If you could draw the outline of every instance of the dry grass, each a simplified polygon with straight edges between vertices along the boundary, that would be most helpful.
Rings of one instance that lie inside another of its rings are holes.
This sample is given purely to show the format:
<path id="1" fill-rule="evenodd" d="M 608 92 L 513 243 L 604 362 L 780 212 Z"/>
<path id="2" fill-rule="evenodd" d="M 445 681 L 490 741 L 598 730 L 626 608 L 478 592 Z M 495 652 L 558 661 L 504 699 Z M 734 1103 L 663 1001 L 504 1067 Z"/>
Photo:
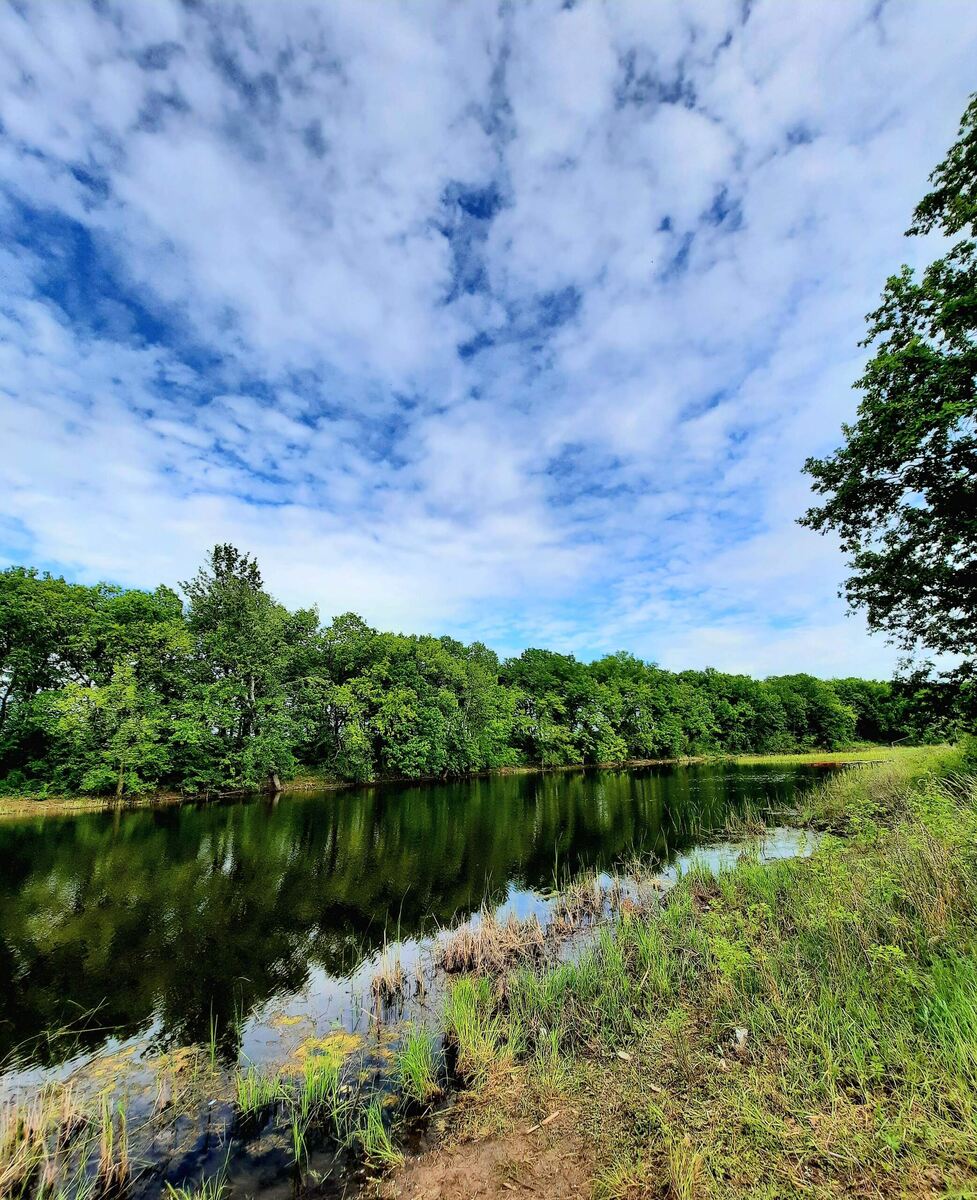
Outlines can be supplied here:
<path id="1" fill-rule="evenodd" d="M 386 946 L 380 957 L 377 968 L 371 979 L 371 993 L 376 1004 L 382 1006 L 390 1006 L 403 1000 L 407 983 L 407 977 L 398 955 Z"/>
<path id="2" fill-rule="evenodd" d="M 96 1192 L 103 1197 L 123 1192 L 131 1177 L 126 1112 L 121 1102 L 112 1107 L 104 1096 L 98 1113 L 83 1110 L 69 1086 L 54 1085 L 45 1088 L 27 1101 L 8 1100 L 0 1109 L 0 1197 L 86 1196 Z"/>
<path id="3" fill-rule="evenodd" d="M 546 946 L 545 936 L 537 916 L 522 920 L 511 914 L 501 923 L 492 913 L 483 912 L 478 920 L 461 926 L 437 945 L 435 952 L 435 966 L 449 974 L 466 973 L 498 975 L 511 969 L 518 963 L 528 964 L 544 961 Z"/>

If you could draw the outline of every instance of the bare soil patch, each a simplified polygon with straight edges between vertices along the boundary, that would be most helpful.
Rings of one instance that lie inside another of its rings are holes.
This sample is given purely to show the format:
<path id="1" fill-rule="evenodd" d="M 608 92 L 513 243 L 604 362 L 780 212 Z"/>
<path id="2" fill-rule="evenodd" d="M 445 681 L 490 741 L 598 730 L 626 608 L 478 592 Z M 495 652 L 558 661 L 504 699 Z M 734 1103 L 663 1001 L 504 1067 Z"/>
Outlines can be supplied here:
<path id="1" fill-rule="evenodd" d="M 575 1129 L 575 1114 L 568 1112 L 557 1117 L 547 1126 L 517 1130 L 429 1151 L 412 1160 L 383 1183 L 379 1194 L 386 1200 L 511 1200 L 517 1197 L 539 1196 L 552 1200 L 591 1197 L 594 1166 L 593 1150 Z"/>

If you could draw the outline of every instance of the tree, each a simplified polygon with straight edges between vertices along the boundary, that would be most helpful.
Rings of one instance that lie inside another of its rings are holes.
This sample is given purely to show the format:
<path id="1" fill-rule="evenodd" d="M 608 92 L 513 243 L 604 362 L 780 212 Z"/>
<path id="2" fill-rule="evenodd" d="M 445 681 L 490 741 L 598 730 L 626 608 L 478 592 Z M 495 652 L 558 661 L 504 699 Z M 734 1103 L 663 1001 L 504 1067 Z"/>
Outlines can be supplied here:
<path id="1" fill-rule="evenodd" d="M 870 316 L 865 345 L 875 350 L 856 386 L 862 393 L 855 424 L 843 426 L 846 444 L 824 459 L 809 458 L 805 466 L 824 502 L 809 509 L 800 522 L 820 532 L 837 532 L 851 572 L 844 589 L 851 607 L 865 609 L 870 628 L 883 632 L 909 652 L 920 650 L 962 656 L 961 678 L 973 675 L 977 650 L 977 429 L 977 93 L 964 113 L 958 139 L 930 177 L 934 188 L 919 202 L 907 235 L 939 233 L 949 238 L 965 234 L 918 277 L 907 265 L 888 279 L 880 305 Z"/>
<path id="2" fill-rule="evenodd" d="M 146 790 L 158 783 L 168 764 L 167 748 L 164 743 L 166 716 L 154 691 L 139 685 L 134 662 L 121 660 L 115 664 L 111 680 L 102 685 L 69 684 L 57 694 L 58 730 L 65 734 L 75 753 L 80 789 L 86 792 L 114 791 L 117 797 Z"/>
<path id="3" fill-rule="evenodd" d="M 255 785 L 295 769 L 292 707 L 287 687 L 299 672 L 306 643 L 317 635 L 318 617 L 312 610 L 291 614 L 265 591 L 255 559 L 226 544 L 214 547 L 208 565 L 182 586 L 189 600 L 187 623 L 194 645 L 194 685 L 174 726 L 176 740 L 185 748 L 184 778 L 192 786 Z"/>

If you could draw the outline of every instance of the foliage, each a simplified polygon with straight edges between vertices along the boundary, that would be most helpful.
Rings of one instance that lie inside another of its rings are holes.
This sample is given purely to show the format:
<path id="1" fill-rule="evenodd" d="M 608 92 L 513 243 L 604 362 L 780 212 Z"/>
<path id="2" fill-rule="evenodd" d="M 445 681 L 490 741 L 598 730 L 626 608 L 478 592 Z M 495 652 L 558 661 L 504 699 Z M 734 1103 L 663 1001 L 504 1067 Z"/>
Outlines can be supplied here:
<path id="1" fill-rule="evenodd" d="M 825 681 L 803 674 L 760 680 L 708 670 L 671 673 L 621 651 L 589 664 L 549 650 L 531 649 L 502 663 L 484 644 L 378 632 L 350 612 L 322 627 L 315 609 L 291 612 L 268 593 L 254 558 L 221 544 L 194 578 L 182 585 L 187 604 L 168 587 L 148 592 L 72 584 L 19 566 L 0 572 L 0 787 L 9 792 L 134 794 L 166 788 L 192 792 L 266 786 L 306 768 L 340 779 L 443 778 L 520 765 L 556 766 L 720 753 L 770 752 L 843 747 L 858 740 L 923 742 L 955 732 L 955 691 L 923 681 L 918 688 L 858 680 Z"/>
<path id="2" fill-rule="evenodd" d="M 880 306 L 871 314 L 865 343 L 875 350 L 856 386 L 862 393 L 856 423 L 844 426 L 845 444 L 826 459 L 809 459 L 805 467 L 824 502 L 810 509 L 801 522 L 821 532 L 837 532 L 852 571 L 844 588 L 851 606 L 865 609 L 870 627 L 887 633 L 906 649 L 962 656 L 961 677 L 972 677 L 977 650 L 974 616 L 977 588 L 977 239 L 977 94 L 963 116 L 958 140 L 930 177 L 934 187 L 917 206 L 908 235 L 964 235 L 918 275 L 907 265 L 888 279 Z"/>

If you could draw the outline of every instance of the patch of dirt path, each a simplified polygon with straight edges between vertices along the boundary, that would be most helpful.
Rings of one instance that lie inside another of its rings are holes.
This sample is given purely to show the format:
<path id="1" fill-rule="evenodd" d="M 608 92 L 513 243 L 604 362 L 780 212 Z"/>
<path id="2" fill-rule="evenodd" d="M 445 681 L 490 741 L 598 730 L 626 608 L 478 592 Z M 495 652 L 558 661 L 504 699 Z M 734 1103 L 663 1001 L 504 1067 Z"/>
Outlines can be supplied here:
<path id="1" fill-rule="evenodd" d="M 380 1194 L 387 1200 L 514 1200 L 519 1197 L 541 1197 L 547 1200 L 567 1200 L 592 1197 L 593 1151 L 574 1129 L 574 1115 L 568 1114 L 549 1126 L 491 1136 L 480 1140 L 454 1143 L 448 1147 L 428 1151 L 407 1163 L 385 1181 Z"/>

